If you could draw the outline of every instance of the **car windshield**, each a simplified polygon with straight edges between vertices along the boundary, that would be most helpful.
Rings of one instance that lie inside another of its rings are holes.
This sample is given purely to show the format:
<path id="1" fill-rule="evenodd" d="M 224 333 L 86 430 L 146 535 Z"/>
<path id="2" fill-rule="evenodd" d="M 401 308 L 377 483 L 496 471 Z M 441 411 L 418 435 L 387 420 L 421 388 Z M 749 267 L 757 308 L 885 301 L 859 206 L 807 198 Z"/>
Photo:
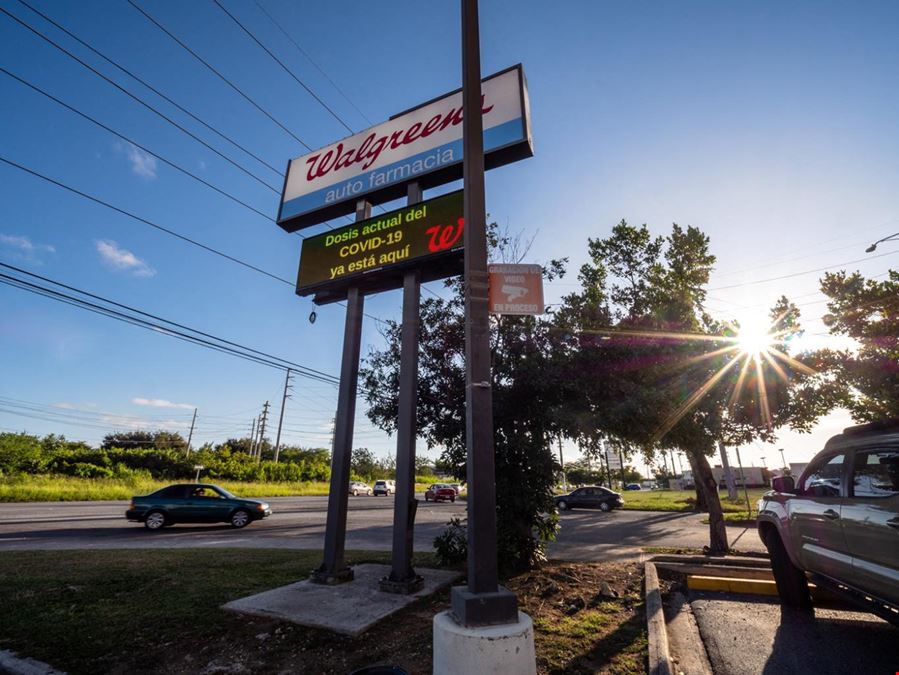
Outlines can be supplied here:
<path id="1" fill-rule="evenodd" d="M 233 494 L 223 488 L 217 486 L 212 489 L 224 497 L 230 499 L 236 499 L 237 497 Z"/>

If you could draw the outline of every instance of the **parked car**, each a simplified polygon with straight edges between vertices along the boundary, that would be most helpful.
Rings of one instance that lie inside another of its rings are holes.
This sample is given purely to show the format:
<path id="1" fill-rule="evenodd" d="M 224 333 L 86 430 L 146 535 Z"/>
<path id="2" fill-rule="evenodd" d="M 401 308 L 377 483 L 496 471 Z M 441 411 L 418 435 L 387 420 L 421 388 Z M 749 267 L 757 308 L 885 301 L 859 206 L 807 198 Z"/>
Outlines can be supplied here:
<path id="1" fill-rule="evenodd" d="M 456 492 L 449 484 L 433 484 L 425 491 L 425 501 L 434 501 L 436 502 L 449 499 L 448 500 L 454 503 L 456 496 Z"/>
<path id="2" fill-rule="evenodd" d="M 349 493 L 354 496 L 358 496 L 360 494 L 371 496 L 373 492 L 372 488 L 363 482 L 354 481 L 349 484 Z"/>
<path id="3" fill-rule="evenodd" d="M 386 495 L 395 494 L 396 490 L 395 481 L 391 480 L 379 480 L 374 483 L 373 494 L 376 496 L 381 494 Z"/>
<path id="4" fill-rule="evenodd" d="M 569 494 L 557 496 L 553 500 L 560 511 L 569 510 L 575 508 L 598 508 L 604 511 L 608 511 L 614 508 L 623 506 L 624 502 L 620 494 L 600 486 L 588 486 L 578 488 Z"/>
<path id="5" fill-rule="evenodd" d="M 241 528 L 253 521 L 262 519 L 272 514 L 269 504 L 262 501 L 240 498 L 218 486 L 210 484 L 176 484 L 161 489 L 146 496 L 134 496 L 125 515 L 128 520 L 143 522 L 146 528 L 153 531 L 178 523 L 201 523 L 228 522 L 235 528 Z"/>
<path id="6" fill-rule="evenodd" d="M 832 438 L 806 468 L 797 482 L 790 475 L 774 478 L 772 491 L 765 494 L 758 504 L 758 533 L 769 552 L 777 590 L 783 605 L 809 609 L 811 605 L 808 581 L 844 596 L 899 626 L 899 420 L 850 427 Z"/>
<path id="7" fill-rule="evenodd" d="M 635 490 L 641 490 L 644 488 L 638 483 L 630 483 L 632 484 L 628 484 L 623 488 L 626 490 L 634 491 Z"/>

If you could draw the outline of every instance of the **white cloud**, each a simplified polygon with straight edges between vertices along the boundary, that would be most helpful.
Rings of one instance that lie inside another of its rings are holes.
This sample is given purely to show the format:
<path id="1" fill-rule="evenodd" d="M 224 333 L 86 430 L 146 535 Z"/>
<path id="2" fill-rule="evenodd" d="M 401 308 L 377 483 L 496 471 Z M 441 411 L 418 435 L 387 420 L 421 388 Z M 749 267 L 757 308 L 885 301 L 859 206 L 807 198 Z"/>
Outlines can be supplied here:
<path id="1" fill-rule="evenodd" d="M 132 172 L 143 178 L 150 179 L 156 179 L 157 162 L 156 158 L 132 144 L 128 144 L 125 149 L 131 165 Z"/>
<path id="2" fill-rule="evenodd" d="M 162 408 L 193 409 L 197 406 L 185 403 L 176 403 L 162 399 L 151 399 L 136 397 L 131 400 L 134 404 L 138 405 Z"/>
<path id="3" fill-rule="evenodd" d="M 150 277 L 155 275 L 156 271 L 145 262 L 129 251 L 118 246 L 117 243 L 111 240 L 98 240 L 96 243 L 96 248 L 102 259 L 105 263 L 114 268 L 126 271 L 137 277 Z"/>
<path id="4" fill-rule="evenodd" d="M 17 248 L 26 252 L 31 253 L 43 251 L 46 252 L 55 252 L 55 247 L 43 244 L 35 244 L 27 236 L 8 235 L 0 233 L 0 244 L 6 245 L 12 247 Z"/>

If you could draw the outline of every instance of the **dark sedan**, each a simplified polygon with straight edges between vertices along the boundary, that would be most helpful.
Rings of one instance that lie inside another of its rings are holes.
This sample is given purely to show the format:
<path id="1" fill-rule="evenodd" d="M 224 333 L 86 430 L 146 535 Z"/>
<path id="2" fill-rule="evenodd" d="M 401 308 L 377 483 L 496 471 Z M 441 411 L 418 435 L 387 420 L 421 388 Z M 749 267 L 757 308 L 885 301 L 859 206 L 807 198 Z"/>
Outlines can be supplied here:
<path id="1" fill-rule="evenodd" d="M 125 515 L 128 520 L 143 522 L 147 529 L 154 530 L 177 523 L 205 523 L 228 522 L 235 528 L 242 528 L 251 522 L 271 515 L 271 510 L 268 504 L 257 500 L 239 498 L 218 486 L 210 484 L 178 484 L 161 489 L 147 496 L 137 496 L 132 498 L 130 506 Z"/>
<path id="2" fill-rule="evenodd" d="M 555 503 L 560 511 L 569 510 L 575 508 L 598 508 L 604 511 L 608 511 L 614 508 L 623 506 L 624 502 L 620 494 L 599 486 L 580 487 L 568 494 L 555 497 Z"/>

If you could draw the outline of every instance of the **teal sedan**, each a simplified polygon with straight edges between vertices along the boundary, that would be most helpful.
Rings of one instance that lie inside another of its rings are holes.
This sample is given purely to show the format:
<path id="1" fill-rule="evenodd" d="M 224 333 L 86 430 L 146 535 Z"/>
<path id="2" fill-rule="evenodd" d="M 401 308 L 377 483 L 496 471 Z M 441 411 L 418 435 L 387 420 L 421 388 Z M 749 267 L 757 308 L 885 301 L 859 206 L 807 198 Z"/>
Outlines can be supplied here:
<path id="1" fill-rule="evenodd" d="M 260 520 L 272 514 L 268 504 L 262 501 L 240 498 L 218 486 L 210 484 L 178 484 L 163 488 L 149 495 L 133 497 L 125 515 L 128 520 L 143 522 L 146 528 L 154 531 L 176 523 L 213 523 L 226 522 L 235 528 L 242 528 L 255 520 Z"/>

